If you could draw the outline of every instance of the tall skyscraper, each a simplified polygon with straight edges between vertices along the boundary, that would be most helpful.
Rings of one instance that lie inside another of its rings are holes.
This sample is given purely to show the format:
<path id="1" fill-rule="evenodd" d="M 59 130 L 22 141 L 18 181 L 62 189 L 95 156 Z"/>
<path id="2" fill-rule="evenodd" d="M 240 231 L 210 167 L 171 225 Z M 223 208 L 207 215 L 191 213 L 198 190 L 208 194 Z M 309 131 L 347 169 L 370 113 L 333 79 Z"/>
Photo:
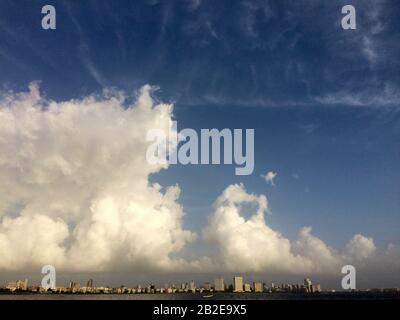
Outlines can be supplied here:
<path id="1" fill-rule="evenodd" d="M 221 291 L 219 292 L 225 291 L 225 287 L 224 280 L 222 277 L 218 277 L 220 278 L 216 278 L 214 282 L 214 290 L 217 291 Z"/>
<path id="2" fill-rule="evenodd" d="M 87 287 L 88 288 L 92 288 L 93 286 L 93 279 L 89 279 L 87 282 L 86 288 Z"/>
<path id="3" fill-rule="evenodd" d="M 196 287 L 194 282 L 193 279 L 190 283 L 189 291 L 190 290 L 193 294 L 196 290 Z"/>
<path id="4" fill-rule="evenodd" d="M 233 284 L 234 290 L 232 291 L 237 292 L 243 292 L 243 277 L 235 276 L 233 279 Z"/>
<path id="5" fill-rule="evenodd" d="M 307 279 L 304 279 L 304 285 L 307 290 L 307 292 L 311 292 L 312 290 L 312 283 L 310 279 L 309 278 L 305 278 Z"/>
<path id="6" fill-rule="evenodd" d="M 254 282 L 253 284 L 253 288 L 254 292 L 263 292 L 263 286 L 261 282 Z"/>

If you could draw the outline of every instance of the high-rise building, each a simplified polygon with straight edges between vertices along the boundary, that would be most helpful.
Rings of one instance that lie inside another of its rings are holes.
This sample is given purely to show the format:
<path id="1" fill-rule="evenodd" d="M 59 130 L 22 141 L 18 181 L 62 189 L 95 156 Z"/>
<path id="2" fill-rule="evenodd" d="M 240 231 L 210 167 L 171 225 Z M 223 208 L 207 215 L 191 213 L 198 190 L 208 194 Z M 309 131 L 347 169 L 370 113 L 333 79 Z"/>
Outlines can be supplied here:
<path id="1" fill-rule="evenodd" d="M 312 291 L 311 291 L 312 293 L 321 292 L 321 289 L 320 284 L 313 284 L 312 287 Z"/>
<path id="2" fill-rule="evenodd" d="M 87 287 L 88 288 L 92 288 L 93 286 L 93 279 L 89 279 L 87 282 L 86 288 Z"/>
<path id="3" fill-rule="evenodd" d="M 216 278 L 214 282 L 214 290 L 217 291 L 221 291 L 219 292 L 225 291 L 224 279 L 221 277 L 217 278 Z"/>
<path id="4" fill-rule="evenodd" d="M 254 292 L 263 292 L 263 286 L 261 282 L 254 282 L 253 284 L 253 288 Z"/>
<path id="5" fill-rule="evenodd" d="M 233 279 L 233 286 L 234 292 L 243 292 L 243 277 L 237 276 L 236 275 Z"/>
<path id="6" fill-rule="evenodd" d="M 307 279 L 304 279 L 304 285 L 307 291 L 307 292 L 311 292 L 312 290 L 312 283 L 310 279 L 309 278 L 305 278 Z"/>
<path id="7" fill-rule="evenodd" d="M 244 291 L 247 292 L 251 292 L 251 288 L 250 284 L 246 283 L 244 285 Z"/>
<path id="8" fill-rule="evenodd" d="M 189 292 L 190 290 L 193 294 L 196 290 L 196 287 L 194 282 L 193 279 L 190 283 Z"/>
<path id="9" fill-rule="evenodd" d="M 70 281 L 69 284 L 69 288 L 72 292 L 76 292 L 79 291 L 80 287 L 80 283 L 78 282 Z"/>

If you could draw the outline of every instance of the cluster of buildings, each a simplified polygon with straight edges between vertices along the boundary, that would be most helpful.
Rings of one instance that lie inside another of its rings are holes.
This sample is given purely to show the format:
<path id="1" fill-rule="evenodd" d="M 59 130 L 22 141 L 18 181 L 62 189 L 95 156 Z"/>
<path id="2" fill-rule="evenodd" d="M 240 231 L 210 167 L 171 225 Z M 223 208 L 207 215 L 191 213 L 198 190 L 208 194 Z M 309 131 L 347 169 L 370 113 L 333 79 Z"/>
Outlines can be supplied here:
<path id="1" fill-rule="evenodd" d="M 81 286 L 79 282 L 70 281 L 68 286 L 62 286 L 51 289 L 46 289 L 39 286 L 28 286 L 28 279 L 9 282 L 4 288 L 0 288 L 0 291 L 17 292 L 46 293 L 50 292 L 57 293 L 80 293 L 84 294 L 88 293 L 99 294 L 129 294 L 152 293 L 192 293 L 215 292 L 256 293 L 269 292 L 267 293 L 281 292 L 316 293 L 321 292 L 320 284 L 313 284 L 310 279 L 306 278 L 302 284 L 283 284 L 279 286 L 274 285 L 273 283 L 269 286 L 259 281 L 255 281 L 251 284 L 244 281 L 242 276 L 234 276 L 231 284 L 226 284 L 223 277 L 216 278 L 213 283 L 207 282 L 201 287 L 197 287 L 193 280 L 188 283 L 183 283 L 177 286 L 175 284 L 158 287 L 153 284 L 143 287 L 139 285 L 135 287 L 130 287 L 122 286 L 115 288 L 101 286 L 96 288 L 93 284 L 93 278 L 87 281 L 85 286 Z"/>
<path id="2" fill-rule="evenodd" d="M 321 292 L 321 288 L 320 284 L 313 284 L 309 278 L 305 279 L 303 284 L 281 284 L 280 286 L 276 286 L 273 282 L 269 287 L 265 283 L 259 282 L 255 282 L 251 285 L 243 282 L 243 278 L 239 276 L 235 276 L 233 279 L 233 284 L 228 287 L 228 291 L 237 292 L 267 292 L 271 293 L 276 292 L 287 292 L 310 293 L 316 293 Z M 221 277 L 218 281 L 219 282 L 224 280 Z M 222 290 L 214 290 L 217 291 L 224 291 Z M 218 287 L 219 288 L 223 287 Z"/>
<path id="3" fill-rule="evenodd" d="M 14 291 L 18 290 L 23 291 L 27 291 L 28 289 L 28 281 L 26 278 L 25 280 L 21 280 L 13 281 L 8 283 L 5 288 L 10 291 Z"/>

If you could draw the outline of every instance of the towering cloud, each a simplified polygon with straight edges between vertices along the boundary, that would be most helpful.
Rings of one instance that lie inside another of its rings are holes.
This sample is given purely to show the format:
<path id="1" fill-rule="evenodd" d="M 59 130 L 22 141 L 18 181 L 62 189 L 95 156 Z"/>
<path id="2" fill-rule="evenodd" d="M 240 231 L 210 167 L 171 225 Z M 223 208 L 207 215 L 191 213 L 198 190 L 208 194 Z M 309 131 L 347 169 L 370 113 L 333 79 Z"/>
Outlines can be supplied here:
<path id="1" fill-rule="evenodd" d="M 163 190 L 159 184 L 149 184 L 148 176 L 162 169 L 162 165 L 150 165 L 145 159 L 147 144 L 145 137 L 148 128 L 169 129 L 173 106 L 165 104 L 154 105 L 150 86 L 143 86 L 133 105 L 126 105 L 126 95 L 120 92 L 105 91 L 101 96 L 89 96 L 82 99 L 62 102 L 50 101 L 41 96 L 37 84 L 31 84 L 28 93 L 5 93 L 1 95 L 0 112 L 0 270 L 19 270 L 39 267 L 45 264 L 53 264 L 58 268 L 78 271 L 87 270 L 93 271 L 150 268 L 161 270 L 169 270 L 181 262 L 171 258 L 171 254 L 181 251 L 186 242 L 194 238 L 195 234 L 182 228 L 183 210 L 177 201 L 180 191 L 179 187 L 175 186 Z"/>

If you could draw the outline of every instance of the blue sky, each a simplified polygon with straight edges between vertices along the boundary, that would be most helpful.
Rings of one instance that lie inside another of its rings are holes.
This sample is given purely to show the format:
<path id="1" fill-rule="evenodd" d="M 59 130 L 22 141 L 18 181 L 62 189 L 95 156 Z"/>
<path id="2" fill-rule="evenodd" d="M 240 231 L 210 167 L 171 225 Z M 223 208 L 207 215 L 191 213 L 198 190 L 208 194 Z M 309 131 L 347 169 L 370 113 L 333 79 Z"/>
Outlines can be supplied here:
<path id="1" fill-rule="evenodd" d="M 111 86 L 131 93 L 145 84 L 160 86 L 156 98 L 174 103 L 174 115 L 180 128 L 255 128 L 255 170 L 252 176 L 235 176 L 233 166 L 174 166 L 150 177 L 164 185 L 178 184 L 182 187 L 181 202 L 187 214 L 183 224 L 191 230 L 200 231 L 206 223 L 216 197 L 230 184 L 243 182 L 249 192 L 267 195 L 271 212 L 266 219 L 271 227 L 295 240 L 300 227 L 311 225 L 315 234 L 333 247 L 343 247 L 355 232 L 374 238 L 377 248 L 400 242 L 400 148 L 400 41 L 400 3 L 396 1 L 211 1 L 201 0 L 159 1 L 51 1 L 57 11 L 57 30 L 45 31 L 41 29 L 41 7 L 50 1 L 3 0 L 0 5 L 0 85 L 3 90 L 25 91 L 30 81 L 39 80 L 41 89 L 48 98 L 58 100 L 76 99 Z M 342 6 L 351 2 L 357 10 L 357 30 L 343 30 L 340 25 Z M 268 171 L 276 172 L 275 186 L 268 184 L 260 176 Z"/>
<path id="2" fill-rule="evenodd" d="M 209 126 L 239 128 L 254 127 L 256 131 L 255 149 L 256 153 L 254 174 L 247 177 L 235 176 L 233 166 L 190 166 L 186 167 L 174 166 L 158 175 L 153 179 L 169 182 L 177 181 L 183 188 L 183 201 L 188 212 L 196 211 L 192 227 L 205 222 L 206 217 L 202 212 L 209 211 L 215 195 L 221 193 L 227 184 L 242 182 L 254 193 L 266 193 L 270 201 L 272 215 L 267 217 L 270 223 L 286 234 L 291 234 L 293 238 L 297 235 L 297 230 L 303 225 L 311 225 L 333 245 L 343 245 L 351 236 L 355 229 L 374 236 L 378 242 L 394 242 L 398 240 L 399 207 L 398 190 L 399 192 L 398 153 L 398 132 L 384 120 L 376 119 L 376 113 L 369 114 L 364 110 L 339 108 L 324 110 L 296 110 L 292 108 L 282 110 L 270 109 L 255 109 L 245 110 L 228 108 L 224 110 L 201 106 L 185 117 L 186 111 L 177 110 L 176 115 L 183 127 L 203 128 Z M 278 172 L 274 186 L 267 184 L 260 176 L 270 170 Z M 391 118 L 390 123 L 397 122 Z M 310 133 L 311 125 L 314 129 Z"/>

